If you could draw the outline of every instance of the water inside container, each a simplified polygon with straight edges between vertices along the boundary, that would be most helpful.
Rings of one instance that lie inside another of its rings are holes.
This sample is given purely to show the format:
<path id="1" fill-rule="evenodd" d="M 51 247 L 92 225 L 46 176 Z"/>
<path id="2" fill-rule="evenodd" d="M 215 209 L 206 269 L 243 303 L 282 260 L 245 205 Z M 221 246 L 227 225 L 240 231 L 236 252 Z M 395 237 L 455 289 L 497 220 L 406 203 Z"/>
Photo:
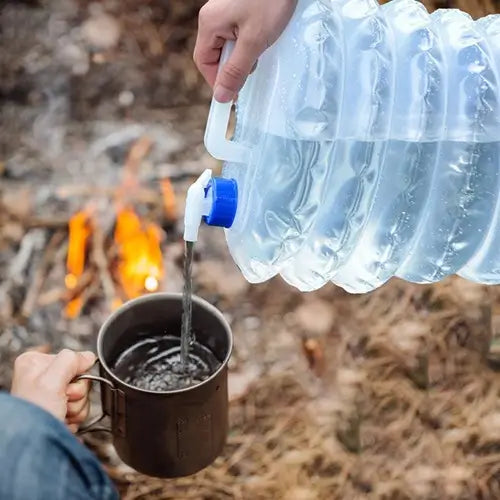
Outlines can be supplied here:
<path id="1" fill-rule="evenodd" d="M 196 385 L 207 379 L 220 367 L 220 363 L 212 352 L 206 347 L 197 342 L 193 343 L 190 348 L 187 366 L 182 366 L 179 337 L 173 336 L 152 336 L 138 342 L 127 349 L 119 356 L 114 365 L 113 371 L 116 376 L 126 383 L 141 389 L 158 392 L 178 390 Z"/>

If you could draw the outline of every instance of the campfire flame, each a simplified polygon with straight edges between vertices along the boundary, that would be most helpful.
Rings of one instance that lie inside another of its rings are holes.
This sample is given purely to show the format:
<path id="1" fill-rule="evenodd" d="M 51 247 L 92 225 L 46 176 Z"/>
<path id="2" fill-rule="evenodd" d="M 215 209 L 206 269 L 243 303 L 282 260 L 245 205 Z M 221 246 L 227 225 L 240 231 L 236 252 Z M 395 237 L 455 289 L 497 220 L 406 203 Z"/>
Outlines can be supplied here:
<path id="1" fill-rule="evenodd" d="M 135 211 L 130 208 L 123 208 L 118 213 L 114 237 L 119 250 L 120 261 L 117 268 L 119 280 L 128 298 L 135 298 L 147 292 L 153 292 L 158 290 L 163 274 L 163 262 L 160 244 L 161 238 L 161 230 L 157 225 L 141 221 Z"/>
<path id="2" fill-rule="evenodd" d="M 114 191 L 116 218 L 113 245 L 109 253 L 99 226 L 95 225 L 89 209 L 74 214 L 69 223 L 69 242 L 65 283 L 70 299 L 66 306 L 66 317 L 76 318 L 92 292 L 82 293 L 82 277 L 86 263 L 86 250 L 89 237 L 93 235 L 92 260 L 95 266 L 94 272 L 100 280 L 100 287 L 104 292 L 109 306 L 113 311 L 122 304 L 123 300 L 135 298 L 146 293 L 159 290 L 164 272 L 161 246 L 162 230 L 158 225 L 148 222 L 137 214 L 133 207 L 138 198 L 139 188 L 138 172 L 141 162 L 148 154 L 152 146 L 152 141 L 145 136 L 139 138 L 132 146 L 124 166 L 122 183 Z M 173 187 L 169 179 L 161 181 L 161 199 L 164 216 L 169 221 L 177 220 L 177 203 Z"/>
<path id="3" fill-rule="evenodd" d="M 84 272 L 87 246 L 88 240 L 92 229 L 91 227 L 92 223 L 90 214 L 88 210 L 82 210 L 73 215 L 69 222 L 69 240 L 66 266 L 67 272 L 65 279 L 66 288 L 71 291 L 77 287 L 80 278 Z M 65 313 L 67 317 L 74 318 L 79 314 L 82 303 L 81 297 L 78 296 L 69 301 L 66 307 Z"/>

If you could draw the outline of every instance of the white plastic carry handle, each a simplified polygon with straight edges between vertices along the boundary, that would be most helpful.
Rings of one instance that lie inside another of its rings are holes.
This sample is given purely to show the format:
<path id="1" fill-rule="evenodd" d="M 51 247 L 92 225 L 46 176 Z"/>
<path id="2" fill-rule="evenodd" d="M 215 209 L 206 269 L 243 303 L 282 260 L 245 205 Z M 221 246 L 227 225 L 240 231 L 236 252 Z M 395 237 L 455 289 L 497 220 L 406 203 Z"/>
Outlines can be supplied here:
<path id="1" fill-rule="evenodd" d="M 222 161 L 226 161 L 244 163 L 248 161 L 249 149 L 240 144 L 226 139 L 226 134 L 228 129 L 231 111 L 232 103 L 220 103 L 213 99 L 212 100 L 206 128 L 204 141 L 207 151 L 215 158 Z M 227 61 L 234 47 L 235 41 L 226 41 L 222 51 L 219 67 L 219 72 Z"/>

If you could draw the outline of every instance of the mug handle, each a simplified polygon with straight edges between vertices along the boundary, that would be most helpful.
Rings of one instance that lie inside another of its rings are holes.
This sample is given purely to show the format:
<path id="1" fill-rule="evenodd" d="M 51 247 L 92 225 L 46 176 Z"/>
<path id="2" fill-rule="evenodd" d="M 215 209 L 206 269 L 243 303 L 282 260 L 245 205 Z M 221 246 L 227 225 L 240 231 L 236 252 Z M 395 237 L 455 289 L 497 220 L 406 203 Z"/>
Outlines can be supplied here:
<path id="1" fill-rule="evenodd" d="M 111 429 L 104 427 L 93 427 L 100 422 L 105 418 L 106 414 L 102 411 L 101 415 L 98 416 L 85 425 L 80 427 L 76 433 L 77 437 L 78 436 L 91 432 L 107 432 L 111 433 L 113 431 Z M 113 390 L 115 390 L 114 385 L 108 380 L 102 377 L 89 374 L 83 374 L 74 378 L 71 383 L 77 382 L 81 380 L 87 380 L 105 383 Z"/>

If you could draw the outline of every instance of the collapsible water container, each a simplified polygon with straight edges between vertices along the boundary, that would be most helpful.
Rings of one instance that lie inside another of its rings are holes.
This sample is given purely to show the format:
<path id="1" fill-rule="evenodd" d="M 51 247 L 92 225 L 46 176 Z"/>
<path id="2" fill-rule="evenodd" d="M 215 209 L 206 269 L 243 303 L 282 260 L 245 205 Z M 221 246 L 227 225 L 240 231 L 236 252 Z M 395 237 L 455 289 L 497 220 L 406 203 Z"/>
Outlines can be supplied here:
<path id="1" fill-rule="evenodd" d="M 236 102 L 236 130 L 231 140 L 226 139 L 231 104 L 212 103 L 205 138 L 206 149 L 216 158 L 224 161 L 223 178 L 213 180 L 208 172 L 196 186 L 203 201 L 198 203 L 198 220 L 203 215 L 209 224 L 224 226 L 230 253 L 248 281 L 263 282 L 277 274 L 302 291 L 316 290 L 330 281 L 353 293 L 369 292 L 395 276 L 417 283 L 432 283 L 456 273 L 470 280 L 490 284 L 500 283 L 500 16 L 495 15 L 476 21 L 458 9 L 439 10 L 431 14 L 416 0 L 394 0 L 382 6 L 374 0 L 299 0 L 294 16 L 280 39 L 261 56 L 255 71 L 248 79 Z M 224 58 L 232 48 L 226 44 Z"/>

